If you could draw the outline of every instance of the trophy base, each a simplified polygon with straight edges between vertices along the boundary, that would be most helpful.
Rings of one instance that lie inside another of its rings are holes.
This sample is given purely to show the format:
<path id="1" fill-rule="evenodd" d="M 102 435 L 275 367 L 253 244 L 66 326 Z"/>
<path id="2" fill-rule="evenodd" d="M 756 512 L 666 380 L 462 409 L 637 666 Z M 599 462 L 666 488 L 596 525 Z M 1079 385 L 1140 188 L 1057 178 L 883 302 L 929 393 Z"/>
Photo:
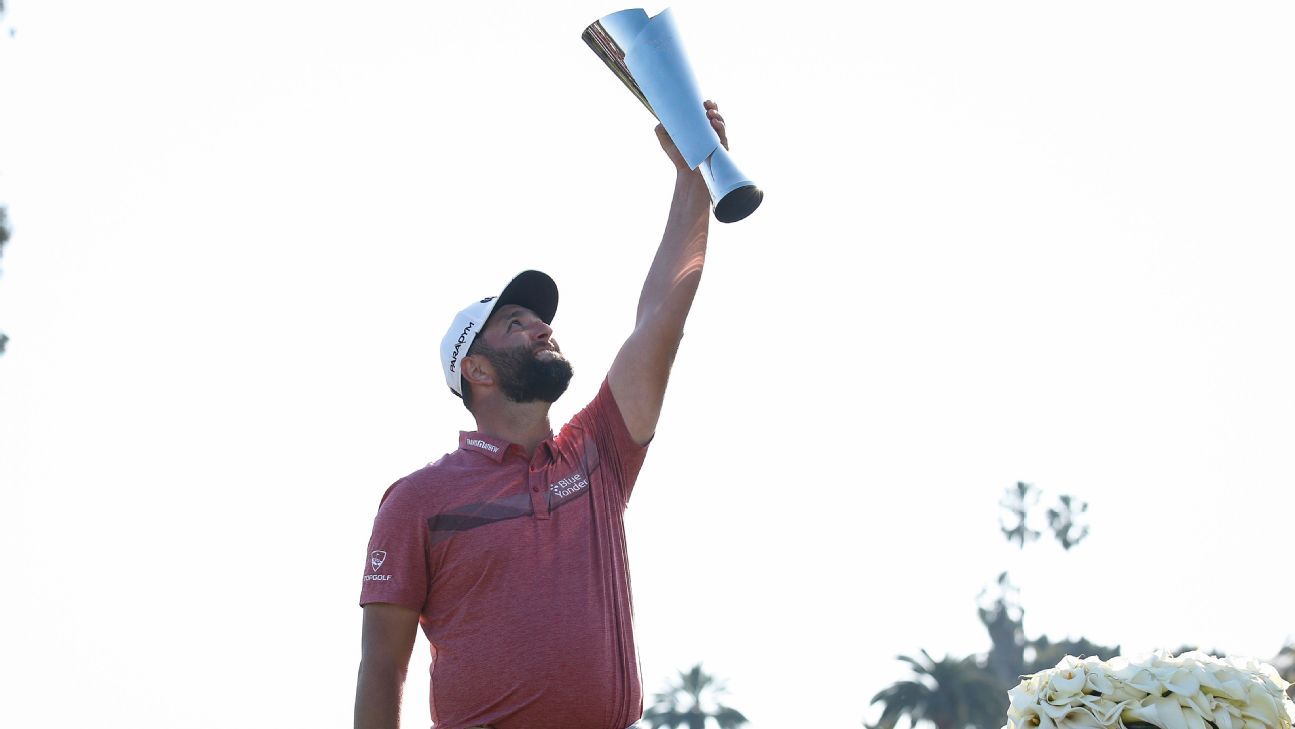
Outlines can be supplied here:
<path id="1" fill-rule="evenodd" d="M 717 220 L 724 223 L 738 222 L 748 216 L 759 207 L 763 199 L 763 191 L 754 185 L 747 185 L 728 192 L 714 207 L 714 214 Z"/>

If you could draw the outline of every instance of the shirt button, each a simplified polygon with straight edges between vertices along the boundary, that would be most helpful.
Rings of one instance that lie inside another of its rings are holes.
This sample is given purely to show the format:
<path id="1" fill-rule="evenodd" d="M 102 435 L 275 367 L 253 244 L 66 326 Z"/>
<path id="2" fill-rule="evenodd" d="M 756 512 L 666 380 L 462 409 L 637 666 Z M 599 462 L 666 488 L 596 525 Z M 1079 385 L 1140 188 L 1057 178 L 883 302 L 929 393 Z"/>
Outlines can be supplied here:
<path id="1" fill-rule="evenodd" d="M 532 491 L 537 493 L 540 491 L 540 487 L 537 485 L 533 486 L 532 487 Z"/>

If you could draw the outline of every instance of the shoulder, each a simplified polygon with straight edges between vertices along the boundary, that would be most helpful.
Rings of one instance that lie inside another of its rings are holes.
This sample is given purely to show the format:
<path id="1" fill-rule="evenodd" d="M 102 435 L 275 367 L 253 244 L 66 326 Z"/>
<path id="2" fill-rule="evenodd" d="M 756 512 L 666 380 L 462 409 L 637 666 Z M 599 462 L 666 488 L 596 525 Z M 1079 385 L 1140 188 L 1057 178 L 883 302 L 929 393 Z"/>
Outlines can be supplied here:
<path id="1" fill-rule="evenodd" d="M 637 450 L 645 447 L 634 442 L 630 435 L 621 410 L 612 392 L 608 380 L 604 379 L 597 393 L 591 401 L 564 425 L 558 437 L 559 441 L 581 438 L 598 437 L 627 450 Z"/>
<path id="2" fill-rule="evenodd" d="M 383 509 L 411 507 L 425 503 L 429 500 L 434 500 L 447 488 L 451 487 L 465 468 L 463 461 L 466 454 L 461 451 L 454 451 L 399 479 L 389 486 L 382 498 L 380 504 Z"/>
<path id="3" fill-rule="evenodd" d="M 558 437 L 571 437 L 575 432 L 590 431 L 606 427 L 609 423 L 609 415 L 619 419 L 619 411 L 605 379 L 593 399 L 572 416 L 562 427 L 559 432 Z"/>

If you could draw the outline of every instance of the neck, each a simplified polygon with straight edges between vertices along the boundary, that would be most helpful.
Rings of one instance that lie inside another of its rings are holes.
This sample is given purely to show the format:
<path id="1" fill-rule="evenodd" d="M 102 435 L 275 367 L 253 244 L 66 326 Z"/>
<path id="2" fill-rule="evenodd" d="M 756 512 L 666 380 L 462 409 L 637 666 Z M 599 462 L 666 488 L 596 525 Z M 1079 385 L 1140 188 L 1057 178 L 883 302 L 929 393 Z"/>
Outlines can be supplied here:
<path id="1" fill-rule="evenodd" d="M 522 446 L 529 457 L 541 442 L 550 437 L 551 431 L 548 414 L 551 403 L 540 402 L 524 403 L 515 403 L 508 400 L 478 408 L 478 412 L 474 414 L 478 432 Z"/>

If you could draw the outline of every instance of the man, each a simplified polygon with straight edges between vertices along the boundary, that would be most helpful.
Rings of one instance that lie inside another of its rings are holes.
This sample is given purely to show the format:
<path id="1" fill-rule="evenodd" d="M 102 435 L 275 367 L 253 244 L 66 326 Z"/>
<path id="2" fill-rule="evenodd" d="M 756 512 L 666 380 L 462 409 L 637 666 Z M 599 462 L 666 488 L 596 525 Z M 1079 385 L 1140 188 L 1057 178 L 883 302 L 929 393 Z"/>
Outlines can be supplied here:
<path id="1" fill-rule="evenodd" d="M 662 126 L 656 127 L 660 143 L 677 170 L 674 194 L 663 237 L 642 289 L 634 329 L 620 349 L 596 397 L 554 437 L 548 418 L 550 406 L 565 390 L 572 372 L 550 328 L 557 306 L 557 287 L 546 274 L 530 270 L 514 278 L 499 296 L 476 302 L 459 314 L 443 339 L 442 356 L 447 383 L 473 414 L 478 430 L 460 435 L 460 449 L 395 483 L 383 497 L 368 549 L 361 600 L 364 610 L 362 648 L 355 709 L 356 729 L 390 729 L 398 725 L 401 692 L 417 627 L 421 625 L 432 646 L 431 713 L 437 729 L 626 729 L 640 717 L 643 703 L 635 650 L 622 515 L 658 420 L 669 373 L 703 269 L 711 202 L 700 174 L 689 169 Z M 716 105 L 708 100 L 705 112 L 726 148 L 726 127 Z"/>

